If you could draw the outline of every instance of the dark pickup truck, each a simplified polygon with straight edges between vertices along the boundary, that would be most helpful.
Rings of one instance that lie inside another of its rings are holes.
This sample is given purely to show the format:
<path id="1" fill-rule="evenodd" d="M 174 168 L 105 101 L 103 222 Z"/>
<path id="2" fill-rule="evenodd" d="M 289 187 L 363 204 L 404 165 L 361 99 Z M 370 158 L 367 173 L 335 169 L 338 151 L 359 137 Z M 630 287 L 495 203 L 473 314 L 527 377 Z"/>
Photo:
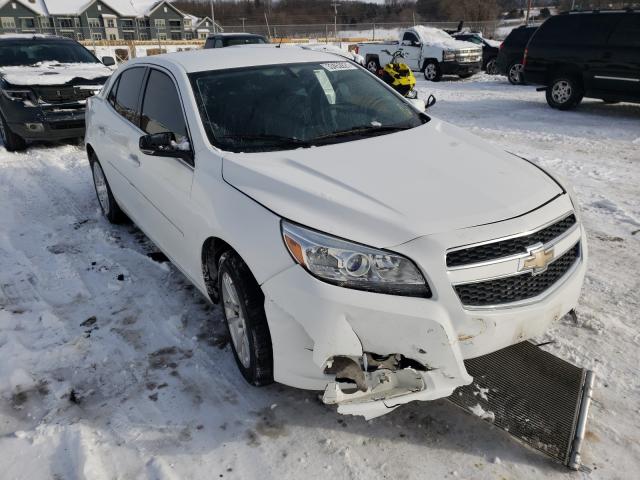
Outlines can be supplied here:
<path id="1" fill-rule="evenodd" d="M 0 35 L 0 135 L 6 149 L 10 151 L 24 150 L 27 140 L 59 140 L 84 136 L 86 100 L 99 91 L 112 72 L 107 66 L 115 63 L 112 57 L 103 57 L 102 63 L 88 50 L 73 40 L 62 37 L 39 35 Z"/>

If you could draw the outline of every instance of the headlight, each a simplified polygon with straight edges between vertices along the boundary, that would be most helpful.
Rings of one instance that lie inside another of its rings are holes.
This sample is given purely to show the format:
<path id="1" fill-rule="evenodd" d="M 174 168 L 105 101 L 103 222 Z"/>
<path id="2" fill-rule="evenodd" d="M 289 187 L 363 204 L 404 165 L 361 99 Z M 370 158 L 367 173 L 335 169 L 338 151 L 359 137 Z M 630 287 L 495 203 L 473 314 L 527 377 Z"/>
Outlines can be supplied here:
<path id="1" fill-rule="evenodd" d="M 22 90 L 12 89 L 2 89 L 2 94 L 10 100 L 15 101 L 20 101 L 27 102 L 36 103 L 36 98 L 34 93 L 30 90 L 26 89 Z"/>
<path id="2" fill-rule="evenodd" d="M 284 221 L 282 221 L 282 232 L 285 244 L 295 261 L 320 280 L 343 287 L 386 294 L 430 298 L 432 293 L 424 277 L 413 262 L 407 258 L 391 252 L 376 249 L 334 237 Z"/>
<path id="3" fill-rule="evenodd" d="M 456 52 L 451 50 L 447 50 L 443 52 L 443 61 L 453 61 L 455 60 Z"/>

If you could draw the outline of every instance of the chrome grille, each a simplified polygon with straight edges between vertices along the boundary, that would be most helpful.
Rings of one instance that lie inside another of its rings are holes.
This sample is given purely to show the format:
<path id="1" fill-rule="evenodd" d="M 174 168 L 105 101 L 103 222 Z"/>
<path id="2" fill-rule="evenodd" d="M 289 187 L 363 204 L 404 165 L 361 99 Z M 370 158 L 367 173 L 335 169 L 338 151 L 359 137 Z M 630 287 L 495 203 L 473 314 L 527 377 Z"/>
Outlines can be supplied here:
<path id="1" fill-rule="evenodd" d="M 463 284 L 453 286 L 463 305 L 471 307 L 484 307 L 512 303 L 533 298 L 541 294 L 564 276 L 573 266 L 580 257 L 580 241 L 569 250 L 550 264 L 544 272 L 536 275 L 529 273 L 516 275 L 492 280 Z"/>
<path id="2" fill-rule="evenodd" d="M 446 258 L 446 263 L 447 267 L 456 267 L 488 261 L 519 254 L 526 253 L 527 248 L 538 243 L 545 244 L 558 237 L 571 228 L 576 222 L 576 218 L 574 213 L 549 226 L 531 234 L 508 239 L 477 246 L 470 247 L 448 252 Z"/>
<path id="3" fill-rule="evenodd" d="M 73 86 L 55 86 L 51 87 L 39 87 L 34 90 L 36 94 L 42 102 L 52 104 L 57 104 L 61 103 L 82 101 L 94 95 L 95 91 L 90 89 L 84 89 Z"/>

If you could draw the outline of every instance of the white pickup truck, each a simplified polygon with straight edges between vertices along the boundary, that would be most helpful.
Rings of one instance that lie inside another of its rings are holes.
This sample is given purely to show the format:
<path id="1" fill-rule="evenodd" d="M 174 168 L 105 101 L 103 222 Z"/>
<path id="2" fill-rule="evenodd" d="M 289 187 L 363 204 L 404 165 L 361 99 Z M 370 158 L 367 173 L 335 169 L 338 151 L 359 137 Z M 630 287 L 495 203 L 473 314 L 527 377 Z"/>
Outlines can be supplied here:
<path id="1" fill-rule="evenodd" d="M 405 55 L 405 62 L 412 70 L 424 72 L 425 79 L 431 81 L 439 81 L 443 75 L 457 75 L 463 78 L 469 77 L 481 70 L 482 62 L 482 51 L 481 47 L 472 43 L 457 40 L 442 30 L 431 27 L 421 26 L 415 26 L 402 32 L 399 41 L 387 42 L 374 42 L 358 43 L 356 52 L 365 58 L 365 66 L 374 73 L 391 60 L 391 53 L 398 49 L 402 50 Z"/>

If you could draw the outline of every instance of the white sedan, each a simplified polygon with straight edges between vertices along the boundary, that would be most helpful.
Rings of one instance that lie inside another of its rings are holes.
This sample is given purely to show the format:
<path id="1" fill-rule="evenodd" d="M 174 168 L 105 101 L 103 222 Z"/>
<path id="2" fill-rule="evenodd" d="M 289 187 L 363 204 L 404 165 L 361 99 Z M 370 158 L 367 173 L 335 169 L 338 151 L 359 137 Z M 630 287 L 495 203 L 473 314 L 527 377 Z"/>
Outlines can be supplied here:
<path id="1" fill-rule="evenodd" d="M 235 357 L 242 375 L 255 386 L 277 381 L 295 387 L 324 390 L 324 402 L 338 405 L 339 412 L 375 417 L 410 401 L 442 398 L 472 381 L 462 362 L 544 333 L 550 323 L 576 306 L 586 267 L 584 232 L 570 194 L 558 180 L 528 161 L 488 145 L 480 139 L 420 111 L 363 68 L 328 53 L 296 49 L 245 49 L 205 50 L 134 59 L 121 67 L 88 106 L 86 145 L 101 209 L 112 223 L 131 218 L 210 301 L 222 303 Z"/>

